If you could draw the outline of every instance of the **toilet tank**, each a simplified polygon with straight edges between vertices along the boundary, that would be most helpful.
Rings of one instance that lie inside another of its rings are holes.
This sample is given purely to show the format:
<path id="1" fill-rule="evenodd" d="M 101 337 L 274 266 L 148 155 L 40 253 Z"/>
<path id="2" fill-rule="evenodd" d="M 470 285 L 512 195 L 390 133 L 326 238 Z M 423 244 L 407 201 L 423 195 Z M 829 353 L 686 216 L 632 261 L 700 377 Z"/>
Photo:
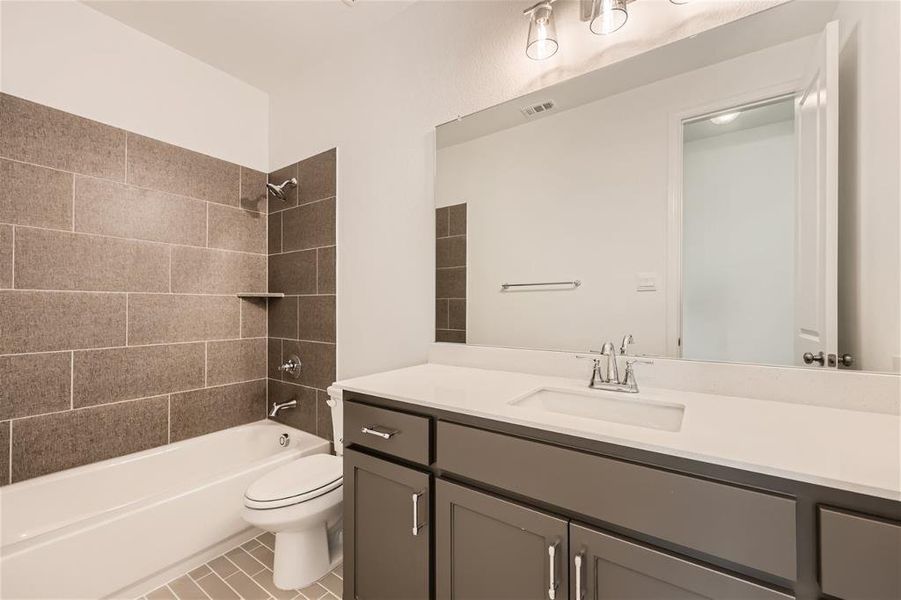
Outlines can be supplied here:
<path id="1" fill-rule="evenodd" d="M 343 456 L 343 413 L 342 390 L 335 386 L 330 386 L 327 391 L 329 396 L 327 403 L 331 411 L 334 444 L 336 456 Z"/>

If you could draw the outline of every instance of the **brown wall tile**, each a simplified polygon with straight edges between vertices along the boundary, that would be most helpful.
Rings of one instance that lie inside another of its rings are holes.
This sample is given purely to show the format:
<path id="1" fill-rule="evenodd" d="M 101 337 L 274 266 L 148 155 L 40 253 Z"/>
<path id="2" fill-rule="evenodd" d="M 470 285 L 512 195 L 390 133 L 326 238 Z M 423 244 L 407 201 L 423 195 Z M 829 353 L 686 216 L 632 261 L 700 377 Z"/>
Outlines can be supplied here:
<path id="1" fill-rule="evenodd" d="M 171 251 L 171 292 L 178 293 L 233 294 L 244 292 L 266 292 L 266 272 L 267 256 L 260 254 L 253 254 L 179 246 L 174 246 Z"/>
<path id="2" fill-rule="evenodd" d="M 72 228 L 73 174 L 32 165 L 5 160 L 0 160 L 0 222 L 68 230 Z"/>
<path id="3" fill-rule="evenodd" d="M 449 207 L 444 207 L 436 209 L 436 238 L 449 236 Z"/>
<path id="4" fill-rule="evenodd" d="M 253 339 L 221 341 L 215 341 L 207 343 L 207 385 L 212 386 L 258 379 L 265 379 L 267 374 L 267 347 L 265 338 Z"/>
<path id="5" fill-rule="evenodd" d="M 240 169 L 240 207 L 246 210 L 262 212 L 267 212 L 267 198 L 268 194 L 266 186 L 267 180 L 267 174 L 262 172 L 247 168 L 242 166 Z"/>
<path id="6" fill-rule="evenodd" d="M 448 234 L 452 236 L 457 235 L 465 235 L 467 231 L 467 205 L 464 203 L 448 207 L 449 213 L 449 219 Z"/>
<path id="7" fill-rule="evenodd" d="M 267 340 L 268 378 L 279 379 L 281 378 L 281 374 L 278 370 L 278 366 L 282 364 L 282 358 L 281 354 L 282 350 L 282 340 L 269 337 Z"/>
<path id="8" fill-rule="evenodd" d="M 286 190 L 286 199 L 280 200 L 269 196 L 268 200 L 269 212 L 274 212 L 297 205 L 297 187 L 290 190 Z M 297 164 L 291 164 L 275 171 L 268 175 L 268 182 L 272 183 L 276 185 L 281 185 L 284 181 L 297 177 Z"/>
<path id="9" fill-rule="evenodd" d="M 0 289 L 7 289 L 12 287 L 13 270 L 13 227 L 9 225 L 0 225 Z"/>
<path id="10" fill-rule="evenodd" d="M 437 329 L 445 329 L 449 328 L 449 300 L 445 299 L 436 299 L 436 315 L 435 320 Z"/>
<path id="11" fill-rule="evenodd" d="M 130 345 L 181 342 L 216 339 L 234 339 L 239 337 L 240 302 L 237 298 L 225 296 L 130 294 L 128 301 L 128 340 Z M 122 343 L 105 345 L 118 347 Z"/>
<path id="12" fill-rule="evenodd" d="M 335 215 L 335 199 L 329 199 L 302 205 L 282 212 L 282 248 L 284 252 L 335 245 L 336 226 Z"/>
<path id="13" fill-rule="evenodd" d="M 451 237 L 439 238 L 436 241 L 436 267 L 447 267 L 466 266 L 466 236 L 455 236 Z"/>
<path id="14" fill-rule="evenodd" d="M 67 352 L 0 356 L 0 420 L 5 420 L 65 410 L 70 409 L 70 375 L 71 353 Z"/>
<path id="15" fill-rule="evenodd" d="M 282 250 L 281 242 L 282 230 L 282 212 L 271 214 L 268 217 L 268 229 L 267 233 L 268 237 L 268 253 L 280 253 Z"/>
<path id="16" fill-rule="evenodd" d="M 170 439 L 174 442 L 266 418 L 266 380 L 255 381 L 193 391 L 171 395 L 171 412 Z"/>
<path id="17" fill-rule="evenodd" d="M 333 442 L 334 438 L 331 409 L 327 404 L 328 398 L 328 392 L 321 390 L 317 390 L 317 434 L 318 436 Z"/>
<path id="18" fill-rule="evenodd" d="M 65 469 L 159 446 L 167 443 L 167 397 L 158 397 L 45 415 L 15 421 L 12 432 L 12 478 L 14 482 Z"/>
<path id="19" fill-rule="evenodd" d="M 10 422 L 0 422 L 0 486 L 10 483 L 9 463 L 10 431 Z"/>
<path id="20" fill-rule="evenodd" d="M 272 298 L 269 303 L 268 320 L 268 335 L 272 337 L 297 339 L 297 297 Z"/>
<path id="21" fill-rule="evenodd" d="M 466 298 L 466 267 L 455 267 L 453 268 L 447 268 L 437 269 L 436 274 L 436 298 Z"/>
<path id="22" fill-rule="evenodd" d="M 336 246 L 326 248 L 319 248 L 317 251 L 317 274 L 318 282 L 317 292 L 320 294 L 336 294 Z"/>
<path id="23" fill-rule="evenodd" d="M 465 335 L 466 331 L 454 330 L 444 330 L 440 329 L 436 331 L 436 342 L 465 343 L 466 339 Z"/>
<path id="24" fill-rule="evenodd" d="M 247 338 L 266 337 L 268 329 L 267 318 L 267 303 L 266 299 L 242 299 L 240 304 L 241 308 L 241 338 Z"/>
<path id="25" fill-rule="evenodd" d="M 110 347 L 124 345 L 126 321 L 126 294 L 71 292 L 48 292 L 2 291 L 0 295 L 0 330 L 3 334 L 0 338 L 0 354 L 35 352 L 80 348 Z"/>
<path id="26" fill-rule="evenodd" d="M 335 296 L 320 295 L 322 296 L 298 296 L 298 338 L 305 340 L 335 342 L 336 330 L 336 307 Z"/>
<path id="27" fill-rule="evenodd" d="M 267 216 L 263 213 L 250 211 L 211 204 L 209 208 L 209 228 L 208 247 L 265 254 L 267 254 Z"/>
<path id="28" fill-rule="evenodd" d="M 232 206 L 238 206 L 240 197 L 240 169 L 238 165 L 142 136 L 129 133 L 127 155 L 128 183 L 140 186 Z"/>
<path id="29" fill-rule="evenodd" d="M 336 196 L 336 149 L 332 149 L 306 159 L 298 163 L 298 203 L 302 204 Z"/>
<path id="30" fill-rule="evenodd" d="M 289 341 L 285 340 L 283 346 L 283 358 L 295 354 L 300 358 L 302 365 L 300 377 L 296 379 L 288 379 L 287 375 L 282 379 L 302 385 L 321 389 L 325 389 L 336 380 L 336 359 L 335 344 L 303 341 Z"/>
<path id="31" fill-rule="evenodd" d="M 144 346 L 83 351 L 75 351 L 73 377 L 74 389 L 73 398 L 75 407 L 89 406 L 204 387 L 204 343 L 190 343 L 185 344 Z"/>
<path id="32" fill-rule="evenodd" d="M 168 292 L 169 287 L 169 248 L 161 244 L 49 230 L 18 227 L 16 232 L 15 249 L 15 286 L 23 289 Z"/>
<path id="33" fill-rule="evenodd" d="M 449 329 L 457 329 L 466 330 L 466 299 L 453 299 L 448 301 L 449 305 L 448 307 L 449 311 L 448 326 Z"/>
<path id="34" fill-rule="evenodd" d="M 107 181 L 82 177 L 75 177 L 75 231 L 169 243 L 198 246 L 206 246 L 206 202 L 163 192 L 143 189 Z"/>
<path id="35" fill-rule="evenodd" d="M 317 431 L 317 401 L 316 390 L 287 382 L 269 380 L 269 395 L 267 407 L 267 415 L 274 403 L 282 403 L 296 398 L 298 403 L 296 407 L 281 411 L 273 420 L 289 426 L 297 428 L 315 435 Z"/>
<path id="36" fill-rule="evenodd" d="M 78 173 L 122 181 L 124 177 L 125 151 L 125 132 L 116 128 L 8 95 L 3 93 L 0 97 L 0 155 L 8 158 Z"/>
<path id="37" fill-rule="evenodd" d="M 269 256 L 269 290 L 273 292 L 281 292 L 287 294 L 315 294 L 317 289 L 317 250 L 308 250 Z"/>

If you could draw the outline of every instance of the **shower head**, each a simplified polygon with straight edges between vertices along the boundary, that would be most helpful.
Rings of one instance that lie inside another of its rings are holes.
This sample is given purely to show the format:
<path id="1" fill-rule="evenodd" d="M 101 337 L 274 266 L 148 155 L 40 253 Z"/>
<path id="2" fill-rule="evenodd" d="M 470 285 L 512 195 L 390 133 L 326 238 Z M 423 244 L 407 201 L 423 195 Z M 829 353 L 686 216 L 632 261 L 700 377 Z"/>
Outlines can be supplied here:
<path id="1" fill-rule="evenodd" d="M 270 194 L 276 198 L 282 200 L 284 200 L 286 196 L 286 191 L 297 187 L 297 178 L 292 178 L 279 185 L 271 183 L 267 183 L 266 186 Z"/>

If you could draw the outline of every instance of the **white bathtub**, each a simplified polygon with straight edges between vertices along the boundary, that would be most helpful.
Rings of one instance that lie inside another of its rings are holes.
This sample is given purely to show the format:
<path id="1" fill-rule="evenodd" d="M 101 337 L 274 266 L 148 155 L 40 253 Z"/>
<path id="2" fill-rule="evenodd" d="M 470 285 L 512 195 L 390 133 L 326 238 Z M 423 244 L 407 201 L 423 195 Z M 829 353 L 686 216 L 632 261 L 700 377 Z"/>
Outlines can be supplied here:
<path id="1" fill-rule="evenodd" d="M 0 597 L 5 599 L 32 598 L 86 598 L 121 597 L 166 578 L 179 567 L 198 564 L 222 551 L 226 542 L 236 543 L 253 533 L 240 517 L 244 489 L 263 473 L 301 456 L 329 451 L 329 442 L 313 435 L 269 421 L 261 421 L 158 448 L 52 474 L 0 488 Z M 291 435 L 288 447 L 280 447 L 278 439 L 283 432 Z"/>

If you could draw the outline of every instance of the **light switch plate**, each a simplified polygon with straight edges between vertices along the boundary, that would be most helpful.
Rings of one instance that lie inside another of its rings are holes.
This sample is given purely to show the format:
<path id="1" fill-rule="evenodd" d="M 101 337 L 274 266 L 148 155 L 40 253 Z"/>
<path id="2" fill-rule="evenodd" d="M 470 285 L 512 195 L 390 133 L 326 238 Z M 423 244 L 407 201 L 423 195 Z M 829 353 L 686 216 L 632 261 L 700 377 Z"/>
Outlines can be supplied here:
<path id="1" fill-rule="evenodd" d="M 636 277 L 637 281 L 636 290 L 640 292 L 655 291 L 657 290 L 657 274 L 648 272 L 639 272 Z"/>

